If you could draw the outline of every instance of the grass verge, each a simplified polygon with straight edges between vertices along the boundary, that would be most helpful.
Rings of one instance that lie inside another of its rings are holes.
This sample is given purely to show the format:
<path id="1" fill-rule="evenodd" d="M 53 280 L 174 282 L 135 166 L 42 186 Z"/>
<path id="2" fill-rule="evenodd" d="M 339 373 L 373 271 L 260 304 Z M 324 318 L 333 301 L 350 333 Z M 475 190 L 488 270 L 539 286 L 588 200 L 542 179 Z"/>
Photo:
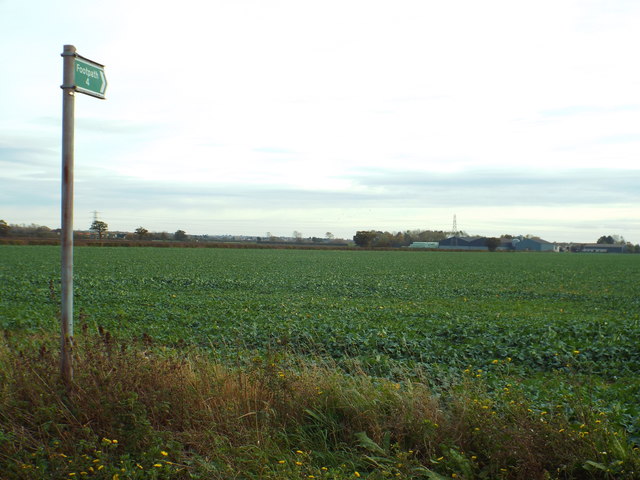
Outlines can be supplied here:
<path id="1" fill-rule="evenodd" d="M 53 336 L 11 337 L 7 334 L 0 346 L 0 479 L 63 479 L 90 478 L 116 480 L 133 479 L 345 479 L 349 478 L 502 479 L 640 478 L 640 454 L 621 430 L 583 396 L 571 396 L 565 403 L 542 410 L 529 406 L 525 392 L 506 380 L 499 392 L 473 375 L 435 393 L 417 371 L 399 383 L 354 372 L 347 373 L 331 365 L 310 364 L 295 358 L 280 356 L 259 356 L 239 367 L 217 364 L 205 351 L 158 347 L 148 338 L 122 342 L 103 330 L 96 334 L 83 333 L 76 338 L 74 384 L 66 389 L 59 380 L 57 346 Z"/>

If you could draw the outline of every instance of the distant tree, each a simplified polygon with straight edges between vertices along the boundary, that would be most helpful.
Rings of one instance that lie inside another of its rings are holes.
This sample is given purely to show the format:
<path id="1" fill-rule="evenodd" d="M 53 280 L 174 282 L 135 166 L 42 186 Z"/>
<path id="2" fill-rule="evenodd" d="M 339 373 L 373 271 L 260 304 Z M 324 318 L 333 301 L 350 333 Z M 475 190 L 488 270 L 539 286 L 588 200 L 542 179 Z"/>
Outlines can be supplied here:
<path id="1" fill-rule="evenodd" d="M 407 246 L 404 235 L 402 232 L 397 232 L 393 235 L 393 239 L 392 246 L 398 248 L 403 246 Z"/>
<path id="2" fill-rule="evenodd" d="M 325 234 L 325 238 L 328 240 L 333 240 L 335 238 L 334 234 L 330 232 L 326 232 Z"/>
<path id="3" fill-rule="evenodd" d="M 390 247 L 393 241 L 393 237 L 392 233 L 377 231 L 372 246 L 377 247 Z"/>
<path id="4" fill-rule="evenodd" d="M 598 238 L 599 239 L 595 242 L 598 244 L 621 245 L 625 245 L 629 242 L 626 242 L 623 236 L 613 234 L 615 235 L 604 235 Z"/>
<path id="5" fill-rule="evenodd" d="M 614 245 L 615 244 L 622 245 L 626 244 L 626 242 L 623 236 L 619 235 L 612 235 Z"/>
<path id="6" fill-rule="evenodd" d="M 418 241 L 431 242 L 438 242 L 447 238 L 447 233 L 443 231 L 427 230 L 420 232 Z"/>
<path id="7" fill-rule="evenodd" d="M 354 243 L 358 246 L 363 247 L 371 247 L 379 233 L 375 231 L 357 231 L 355 236 L 353 238 Z"/>
<path id="8" fill-rule="evenodd" d="M 102 221 L 96 220 L 91 224 L 90 229 L 98 234 L 98 239 L 102 239 L 103 235 L 108 231 L 108 224 Z"/>
<path id="9" fill-rule="evenodd" d="M 495 252 L 500 245 L 501 241 L 500 239 L 495 237 L 491 237 L 486 239 L 486 247 L 487 245 L 489 251 L 494 252 Z"/>
<path id="10" fill-rule="evenodd" d="M 174 234 L 174 239 L 177 241 L 185 241 L 189 238 L 184 230 L 177 230 Z"/>
<path id="11" fill-rule="evenodd" d="M 302 233 L 298 232 L 299 231 L 294 231 L 293 234 L 293 236 L 296 242 L 302 242 Z"/>
<path id="12" fill-rule="evenodd" d="M 46 226 L 41 226 L 37 227 L 36 232 L 35 232 L 37 237 L 49 237 L 53 234 L 50 228 Z"/>
<path id="13" fill-rule="evenodd" d="M 8 236 L 9 235 L 11 230 L 11 226 L 9 226 L 5 220 L 0 220 L 0 237 Z"/>
<path id="14" fill-rule="evenodd" d="M 138 239 L 142 239 L 146 237 L 149 233 L 149 231 L 145 228 L 141 226 L 135 230 L 135 234 L 137 235 Z"/>
<path id="15" fill-rule="evenodd" d="M 596 243 L 599 244 L 614 244 L 614 240 L 612 236 L 610 235 L 606 236 L 602 236 L 598 239 Z"/>

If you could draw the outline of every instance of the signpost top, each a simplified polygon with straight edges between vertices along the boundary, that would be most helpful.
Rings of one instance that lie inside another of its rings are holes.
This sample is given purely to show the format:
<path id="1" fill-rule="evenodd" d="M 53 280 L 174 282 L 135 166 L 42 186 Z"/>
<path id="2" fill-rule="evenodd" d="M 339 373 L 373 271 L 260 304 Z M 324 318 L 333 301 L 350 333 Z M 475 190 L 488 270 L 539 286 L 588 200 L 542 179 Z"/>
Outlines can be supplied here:
<path id="1" fill-rule="evenodd" d="M 68 70 L 69 75 L 64 78 L 61 88 L 86 94 L 101 99 L 105 99 L 105 93 L 107 85 L 107 81 L 104 72 L 104 65 L 86 58 L 76 53 L 76 48 L 72 45 L 65 45 L 62 56 L 69 59 L 70 64 L 64 68 Z"/>

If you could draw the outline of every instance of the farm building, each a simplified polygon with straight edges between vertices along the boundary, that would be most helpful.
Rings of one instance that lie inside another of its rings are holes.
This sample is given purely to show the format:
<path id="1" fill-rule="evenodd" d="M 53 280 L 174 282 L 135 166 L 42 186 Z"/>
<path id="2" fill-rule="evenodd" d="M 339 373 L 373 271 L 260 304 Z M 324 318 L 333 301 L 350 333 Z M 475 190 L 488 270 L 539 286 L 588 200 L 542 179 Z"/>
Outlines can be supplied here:
<path id="1" fill-rule="evenodd" d="M 473 237 L 462 237 L 454 236 L 439 242 L 439 249 L 458 250 L 487 250 L 486 241 L 486 237 L 475 236 Z"/>
<path id="2" fill-rule="evenodd" d="M 606 244 L 583 244 L 579 251 L 586 253 L 625 253 L 626 249 L 626 245 Z"/>
<path id="3" fill-rule="evenodd" d="M 559 251 L 557 246 L 553 243 L 543 240 L 539 238 L 524 238 L 522 239 L 514 239 L 513 242 L 514 249 L 517 251 L 527 251 L 548 252 L 552 252 Z"/>
<path id="4" fill-rule="evenodd" d="M 517 251 L 538 251 L 542 252 L 551 251 L 558 251 L 558 247 L 553 243 L 537 238 L 515 238 L 513 239 L 501 238 L 497 250 L 502 251 L 516 250 Z M 453 236 L 442 241 L 438 244 L 440 249 L 457 250 L 466 250 L 485 251 L 488 249 L 487 244 L 488 237 L 457 237 Z"/>

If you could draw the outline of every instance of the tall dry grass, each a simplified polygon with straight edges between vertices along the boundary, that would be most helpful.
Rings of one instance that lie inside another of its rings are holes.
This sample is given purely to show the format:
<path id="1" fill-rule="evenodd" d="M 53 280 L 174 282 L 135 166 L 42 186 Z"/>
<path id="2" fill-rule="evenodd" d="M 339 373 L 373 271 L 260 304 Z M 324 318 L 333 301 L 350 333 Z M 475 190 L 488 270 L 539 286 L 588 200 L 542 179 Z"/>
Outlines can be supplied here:
<path id="1" fill-rule="evenodd" d="M 133 341 L 118 340 L 103 330 L 93 335 L 85 331 L 77 337 L 74 352 L 75 378 L 68 388 L 59 379 L 57 341 L 47 336 L 14 339 L 7 334 L 0 346 L 0 479 L 91 478 L 329 478 L 493 478 L 518 479 L 569 478 L 638 478 L 639 455 L 619 431 L 585 404 L 574 405 L 572 419 L 561 411 L 542 412 L 530 410 L 524 397 L 514 390 L 496 396 L 479 380 L 470 378 L 435 395 L 426 382 L 407 379 L 399 383 L 352 372 L 348 374 L 328 364 L 314 366 L 294 358 L 256 357 L 247 365 L 219 365 L 206 351 L 165 348 L 148 337 Z"/>

